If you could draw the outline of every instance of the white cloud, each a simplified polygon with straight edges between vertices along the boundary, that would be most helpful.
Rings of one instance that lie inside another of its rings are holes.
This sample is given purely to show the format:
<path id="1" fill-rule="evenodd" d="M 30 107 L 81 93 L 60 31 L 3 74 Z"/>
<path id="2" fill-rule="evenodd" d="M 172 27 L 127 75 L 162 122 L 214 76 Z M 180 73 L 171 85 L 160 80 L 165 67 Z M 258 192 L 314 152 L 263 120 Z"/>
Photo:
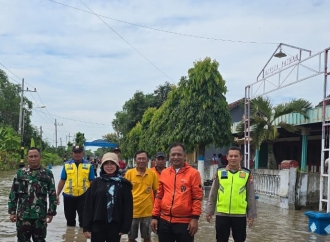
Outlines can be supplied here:
<path id="1" fill-rule="evenodd" d="M 72 9 L 50 1 L 33 0 L 27 1 L 11 0 L 0 0 L 0 40 L 0 62 L 20 77 L 24 78 L 31 86 L 36 87 L 43 102 L 52 116 L 39 113 L 33 115 L 33 125 L 44 127 L 44 135 L 52 141 L 54 137 L 54 119 L 63 124 L 58 130 L 58 136 L 64 142 L 67 136 L 80 131 L 90 140 L 112 131 L 111 122 L 116 111 L 120 111 L 125 101 L 132 97 L 137 89 L 149 94 L 159 85 L 167 81 L 176 83 L 192 66 L 194 61 L 209 56 L 220 63 L 220 71 L 228 86 L 227 102 L 232 102 L 244 96 L 244 87 L 254 82 L 257 76 L 278 45 L 248 44 L 201 39 L 172 34 L 139 27 L 104 18 L 107 24 L 162 71 L 165 75 L 148 62 L 94 15 Z M 329 13 L 330 3 L 326 1 L 252 1 L 151 1 L 125 1 L 83 0 L 96 13 L 116 19 L 169 31 L 213 38 L 263 42 L 281 42 L 317 51 L 329 47 L 330 31 L 326 31 L 329 27 Z M 273 93 L 269 96 L 277 99 L 306 98 L 315 104 L 322 99 L 322 76 Z M 80 1 L 57 1 L 88 11 Z M 37 94 L 26 94 L 29 99 L 33 98 L 42 105 Z M 295 52 L 287 47 L 283 51 Z M 16 78 L 8 72 L 9 77 Z M 77 122 L 70 119 L 84 121 Z"/>

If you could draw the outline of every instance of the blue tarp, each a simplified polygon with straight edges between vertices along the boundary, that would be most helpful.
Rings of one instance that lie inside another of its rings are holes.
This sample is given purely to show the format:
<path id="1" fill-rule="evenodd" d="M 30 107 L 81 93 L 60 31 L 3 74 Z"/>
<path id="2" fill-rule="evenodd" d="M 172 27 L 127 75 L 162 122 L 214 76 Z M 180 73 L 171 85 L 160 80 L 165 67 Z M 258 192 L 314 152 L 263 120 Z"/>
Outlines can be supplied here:
<path id="1" fill-rule="evenodd" d="M 84 147 L 89 146 L 96 146 L 101 147 L 114 148 L 118 147 L 118 144 L 114 143 L 111 143 L 105 140 L 99 139 L 91 142 L 84 142 Z"/>

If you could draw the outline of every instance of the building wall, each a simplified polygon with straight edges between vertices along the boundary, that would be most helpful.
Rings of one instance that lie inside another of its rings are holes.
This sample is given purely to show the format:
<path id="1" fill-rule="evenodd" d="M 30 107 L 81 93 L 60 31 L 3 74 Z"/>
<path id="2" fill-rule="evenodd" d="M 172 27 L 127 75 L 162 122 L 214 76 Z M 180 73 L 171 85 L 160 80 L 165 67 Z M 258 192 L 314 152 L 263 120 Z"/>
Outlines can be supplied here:
<path id="1" fill-rule="evenodd" d="M 301 160 L 302 144 L 300 137 L 298 141 L 285 141 L 275 142 L 274 147 L 274 151 L 275 157 L 279 165 L 283 160 L 294 160 L 298 161 L 299 164 L 301 164 Z M 307 165 L 310 166 L 315 166 L 320 167 L 321 141 L 319 140 L 308 140 L 307 155 Z"/>
<path id="2" fill-rule="evenodd" d="M 205 149 L 205 160 L 211 160 L 213 158 L 213 154 L 217 154 L 216 155 L 218 158 L 218 154 L 226 155 L 228 150 L 229 149 L 225 147 L 221 148 L 217 148 L 213 145 L 211 145 Z"/>
<path id="3" fill-rule="evenodd" d="M 236 107 L 231 110 L 230 111 L 231 119 L 232 117 L 232 122 L 234 123 L 242 121 L 242 118 L 244 113 L 244 109 L 243 109 L 239 106 Z"/>
<path id="4" fill-rule="evenodd" d="M 260 169 L 252 170 L 254 181 L 254 185 L 256 193 L 259 197 L 259 201 L 281 207 L 287 209 L 299 209 L 303 207 L 317 209 L 319 204 L 320 182 L 320 176 L 318 173 L 302 172 L 295 168 L 289 168 L 291 169 L 278 170 Z M 323 197 L 326 197 L 327 187 L 327 177 L 324 177 Z"/>

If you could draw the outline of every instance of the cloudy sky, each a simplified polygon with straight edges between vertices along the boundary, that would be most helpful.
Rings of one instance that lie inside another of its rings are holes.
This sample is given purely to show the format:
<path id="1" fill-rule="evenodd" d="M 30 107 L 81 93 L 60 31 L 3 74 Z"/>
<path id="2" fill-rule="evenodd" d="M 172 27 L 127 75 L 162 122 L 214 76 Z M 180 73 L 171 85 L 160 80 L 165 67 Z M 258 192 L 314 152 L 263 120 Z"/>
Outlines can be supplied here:
<path id="1" fill-rule="evenodd" d="M 124 102 L 131 98 L 137 90 L 150 93 L 166 81 L 176 84 L 181 76 L 185 76 L 195 61 L 203 59 L 207 56 L 217 60 L 220 64 L 219 70 L 226 82 L 228 88 L 227 101 L 232 102 L 244 96 L 245 86 L 254 83 L 259 73 L 280 43 L 284 43 L 311 50 L 313 54 L 330 47 L 330 1 L 306 0 L 251 1 L 241 0 L 226 1 L 190 0 L 143 1 L 79 0 L 0 0 L 0 68 L 5 70 L 11 82 L 20 83 L 23 77 L 29 89 L 36 88 L 38 93 L 24 93 L 28 98 L 34 102 L 36 107 L 45 105 L 46 109 L 36 108 L 33 112 L 33 125 L 43 128 L 43 135 L 51 144 L 55 145 L 55 118 L 59 124 L 58 129 L 58 145 L 63 144 L 76 132 L 83 132 L 88 140 L 100 138 L 105 134 L 113 131 L 111 124 L 115 113 L 121 110 Z M 288 100 L 302 97 L 308 99 L 315 105 L 323 98 L 322 86 L 323 76 L 313 78 L 269 94 L 275 100 Z M 282 62 L 298 53 L 294 48 L 282 47 L 288 56 L 279 60 L 273 59 L 266 69 L 276 66 L 282 66 Z M 281 83 L 295 81 L 296 72 L 289 77 L 288 72 Z M 318 67 L 318 56 L 315 63 L 306 62 L 306 66 Z M 257 85 L 254 90 L 262 90 Z"/>

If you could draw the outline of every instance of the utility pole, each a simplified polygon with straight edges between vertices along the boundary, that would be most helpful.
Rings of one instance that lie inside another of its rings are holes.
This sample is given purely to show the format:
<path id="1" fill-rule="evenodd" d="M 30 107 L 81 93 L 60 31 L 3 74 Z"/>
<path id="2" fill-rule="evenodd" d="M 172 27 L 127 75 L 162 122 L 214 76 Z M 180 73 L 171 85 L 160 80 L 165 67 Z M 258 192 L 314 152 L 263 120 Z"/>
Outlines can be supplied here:
<path id="1" fill-rule="evenodd" d="M 36 88 L 33 90 L 29 90 L 27 87 L 25 91 L 24 89 L 24 79 L 23 77 L 22 82 L 21 94 L 20 107 L 19 119 L 18 130 L 18 134 L 22 136 L 23 136 L 23 132 L 22 131 L 24 123 L 23 116 L 23 112 L 24 108 L 23 110 L 24 102 L 24 92 L 36 92 Z"/>
<path id="2" fill-rule="evenodd" d="M 21 94 L 20 107 L 19 120 L 18 127 L 18 131 L 19 135 L 22 135 L 22 118 L 23 110 L 23 106 L 24 90 L 23 92 L 24 88 L 24 77 L 22 80 Z"/>
<path id="3" fill-rule="evenodd" d="M 54 122 L 55 128 L 55 146 L 57 150 L 57 142 L 58 144 L 57 139 L 57 126 L 63 126 L 63 123 L 60 124 L 56 122 L 58 121 L 55 119 L 55 124 Z"/>
<path id="4" fill-rule="evenodd" d="M 69 132 L 68 139 L 70 143 L 71 141 L 71 136 Z"/>
<path id="5" fill-rule="evenodd" d="M 60 145 L 62 148 L 62 138 L 60 138 Z"/>
<path id="6" fill-rule="evenodd" d="M 42 126 L 40 126 L 40 141 L 41 139 L 40 148 L 41 152 L 42 150 L 42 135 L 43 131 L 42 130 Z"/>
<path id="7" fill-rule="evenodd" d="M 23 141 L 24 130 L 25 132 L 25 127 L 24 123 L 26 116 L 26 112 L 27 111 L 23 110 L 22 121 L 22 139 Z"/>
<path id="8" fill-rule="evenodd" d="M 23 139 L 24 131 L 24 115 L 23 111 L 24 97 L 24 92 L 26 91 L 29 92 L 36 92 L 36 88 L 35 87 L 34 91 L 28 90 L 28 88 L 25 90 L 24 89 L 24 77 L 22 80 L 21 93 L 20 108 L 18 128 L 18 133 L 21 137 L 21 156 L 19 168 L 24 167 L 24 143 Z"/>
<path id="9" fill-rule="evenodd" d="M 55 128 L 55 146 L 57 150 L 57 121 L 55 118 L 55 124 L 54 122 Z"/>

